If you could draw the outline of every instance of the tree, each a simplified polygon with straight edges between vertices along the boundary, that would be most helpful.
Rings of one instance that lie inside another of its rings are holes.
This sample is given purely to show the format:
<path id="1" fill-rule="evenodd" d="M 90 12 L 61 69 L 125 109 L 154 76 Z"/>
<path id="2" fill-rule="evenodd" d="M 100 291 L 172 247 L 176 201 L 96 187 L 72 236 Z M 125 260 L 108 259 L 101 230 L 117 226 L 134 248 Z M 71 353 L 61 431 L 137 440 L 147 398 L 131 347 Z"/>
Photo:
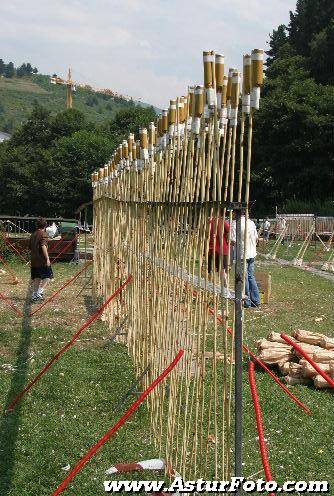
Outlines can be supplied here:
<path id="1" fill-rule="evenodd" d="M 6 78 L 10 78 L 14 77 L 15 73 L 15 70 L 13 62 L 9 62 L 8 64 L 5 64 L 4 75 Z"/>
<path id="2" fill-rule="evenodd" d="M 328 26 L 329 22 L 334 18 L 334 2 L 327 0 L 297 0 L 296 9 L 295 13 L 290 12 L 289 35 L 289 40 L 299 54 L 309 57 L 310 53 L 310 45 L 314 36 Z"/>
<path id="3" fill-rule="evenodd" d="M 4 74 L 5 70 L 5 64 L 3 60 L 4 59 L 0 59 L 0 76 Z"/>
<path id="4" fill-rule="evenodd" d="M 118 112 L 113 120 L 107 122 L 102 128 L 118 143 L 128 137 L 129 133 L 137 133 L 139 128 L 148 126 L 150 122 L 156 120 L 156 114 L 153 107 L 145 107 L 138 106 L 123 109 Z"/>
<path id="5" fill-rule="evenodd" d="M 316 80 L 323 84 L 334 84 L 334 17 L 328 26 L 315 35 L 314 36 L 310 44 L 310 67 L 312 75 L 314 76 Z"/>
<path id="6" fill-rule="evenodd" d="M 280 50 L 287 42 L 288 44 L 287 27 L 281 23 L 275 31 L 274 29 L 271 35 L 270 34 L 270 39 L 269 43 L 270 49 L 266 51 L 267 57 L 266 61 L 266 65 L 268 68 L 279 55 Z"/>

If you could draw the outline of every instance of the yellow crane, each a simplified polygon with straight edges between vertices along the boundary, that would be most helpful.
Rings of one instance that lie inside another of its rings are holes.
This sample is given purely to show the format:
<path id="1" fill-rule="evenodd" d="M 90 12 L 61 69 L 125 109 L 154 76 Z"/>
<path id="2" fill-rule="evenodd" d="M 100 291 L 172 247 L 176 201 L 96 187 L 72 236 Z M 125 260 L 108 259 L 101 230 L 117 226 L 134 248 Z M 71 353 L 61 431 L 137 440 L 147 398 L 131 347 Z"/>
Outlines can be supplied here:
<path id="1" fill-rule="evenodd" d="M 76 92 L 76 83 L 72 80 L 71 69 L 70 67 L 68 70 L 68 75 L 67 80 L 65 80 L 57 75 L 58 74 L 54 74 L 50 79 L 50 83 L 53 84 L 62 84 L 67 86 L 66 97 L 66 104 L 67 108 L 72 108 L 73 104 L 73 99 L 72 95 L 75 90 Z"/>

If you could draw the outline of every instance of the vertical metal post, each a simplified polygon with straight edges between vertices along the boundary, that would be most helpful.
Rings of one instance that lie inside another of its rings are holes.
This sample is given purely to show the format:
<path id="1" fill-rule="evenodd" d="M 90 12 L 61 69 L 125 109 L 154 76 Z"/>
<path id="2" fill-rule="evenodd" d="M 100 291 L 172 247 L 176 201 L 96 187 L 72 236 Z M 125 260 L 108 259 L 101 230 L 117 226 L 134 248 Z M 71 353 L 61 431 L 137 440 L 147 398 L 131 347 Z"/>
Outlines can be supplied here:
<path id="1" fill-rule="evenodd" d="M 235 280 L 235 340 L 234 344 L 235 348 L 235 477 L 242 477 L 242 414 L 243 410 L 242 405 L 242 382 L 243 360 L 242 340 L 243 328 L 242 316 L 243 308 L 242 294 L 243 288 L 243 279 L 242 274 L 243 270 L 242 255 L 242 249 L 243 241 L 241 225 L 242 211 L 240 207 L 235 210 L 236 228 L 236 257 Z M 240 488 L 237 494 L 242 494 Z"/>

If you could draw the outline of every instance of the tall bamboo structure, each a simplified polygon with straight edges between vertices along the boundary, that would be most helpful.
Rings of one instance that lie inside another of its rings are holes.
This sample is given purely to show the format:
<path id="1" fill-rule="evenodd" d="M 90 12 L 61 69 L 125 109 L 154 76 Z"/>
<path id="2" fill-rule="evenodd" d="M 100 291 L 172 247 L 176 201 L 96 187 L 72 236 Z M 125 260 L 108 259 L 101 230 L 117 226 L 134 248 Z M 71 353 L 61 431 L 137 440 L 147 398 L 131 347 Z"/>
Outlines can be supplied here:
<path id="1" fill-rule="evenodd" d="M 233 202 L 249 201 L 249 190 L 253 112 L 258 108 L 262 73 L 263 51 L 253 50 L 247 71 L 243 75 L 234 67 L 225 75 L 225 56 L 209 51 L 203 52 L 204 84 L 191 86 L 184 95 L 170 100 L 169 105 L 148 128 L 140 129 L 137 136 L 132 134 L 117 147 L 108 163 L 92 174 L 95 242 L 94 255 L 94 289 L 98 297 L 108 295 L 128 273 L 133 275 L 133 284 L 105 311 L 110 327 L 116 326 L 119 321 L 126 322 L 126 336 L 124 340 L 133 359 L 138 376 L 146 369 L 143 388 L 164 368 L 180 347 L 185 349 L 185 357 L 170 375 L 168 384 L 159 386 L 148 399 L 152 438 L 160 455 L 184 477 L 229 478 L 232 473 L 233 447 L 231 431 L 233 422 L 233 341 L 226 330 L 234 332 L 234 305 L 230 256 L 227 269 L 223 270 L 222 255 L 215 271 L 209 273 L 208 263 L 210 238 L 223 235 L 225 219 L 232 221 Z M 244 168 L 244 155 L 248 161 Z M 213 315 L 220 316 L 220 323 Z"/>

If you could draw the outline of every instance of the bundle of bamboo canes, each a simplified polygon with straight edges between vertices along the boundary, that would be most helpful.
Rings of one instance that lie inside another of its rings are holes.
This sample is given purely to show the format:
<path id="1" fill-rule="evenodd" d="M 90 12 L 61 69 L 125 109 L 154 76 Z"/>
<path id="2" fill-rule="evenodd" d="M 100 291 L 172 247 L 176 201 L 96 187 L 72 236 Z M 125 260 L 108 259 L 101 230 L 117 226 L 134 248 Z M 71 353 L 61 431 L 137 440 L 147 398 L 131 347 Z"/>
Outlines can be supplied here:
<path id="1" fill-rule="evenodd" d="M 302 358 L 300 354 L 285 342 L 281 337 L 279 333 L 272 332 L 268 334 L 267 339 L 262 339 L 257 342 L 258 357 L 268 364 L 277 364 L 285 378 L 286 382 L 291 385 L 300 384 L 305 384 L 313 380 L 315 387 L 321 388 L 331 387 L 328 383 L 314 368 L 308 361 Z M 303 350 L 331 377 L 334 378 L 334 338 L 319 333 L 302 330 L 295 330 L 292 334 L 292 338 L 296 343 L 301 345 Z"/>
<path id="2" fill-rule="evenodd" d="M 242 103 L 240 99 L 241 72 L 231 68 L 225 76 L 223 55 L 209 51 L 203 52 L 204 84 L 190 87 L 185 95 L 170 100 L 169 105 L 148 128 L 140 129 L 137 137 L 131 134 L 116 149 L 108 163 L 92 174 L 95 243 L 94 252 L 94 289 L 97 296 L 104 296 L 127 274 L 133 274 L 132 287 L 107 309 L 106 317 L 111 327 L 126 317 L 126 342 L 139 376 L 145 369 L 144 387 L 161 371 L 180 347 L 185 348 L 185 359 L 170 373 L 168 387 L 160 386 L 150 396 L 148 405 L 151 417 L 153 438 L 161 455 L 184 476 L 220 477 L 227 478 L 231 475 L 231 436 L 233 364 L 233 343 L 227 339 L 226 326 L 233 327 L 233 305 L 231 301 L 229 256 L 224 270 L 221 238 L 224 234 L 225 219 L 232 220 L 231 202 L 249 201 L 253 113 L 259 108 L 260 90 L 263 80 L 263 50 L 256 49 L 243 58 Z M 221 311 L 223 327 L 207 313 L 209 303 L 217 315 Z M 220 241 L 219 257 L 210 260 L 210 248 Z"/>

